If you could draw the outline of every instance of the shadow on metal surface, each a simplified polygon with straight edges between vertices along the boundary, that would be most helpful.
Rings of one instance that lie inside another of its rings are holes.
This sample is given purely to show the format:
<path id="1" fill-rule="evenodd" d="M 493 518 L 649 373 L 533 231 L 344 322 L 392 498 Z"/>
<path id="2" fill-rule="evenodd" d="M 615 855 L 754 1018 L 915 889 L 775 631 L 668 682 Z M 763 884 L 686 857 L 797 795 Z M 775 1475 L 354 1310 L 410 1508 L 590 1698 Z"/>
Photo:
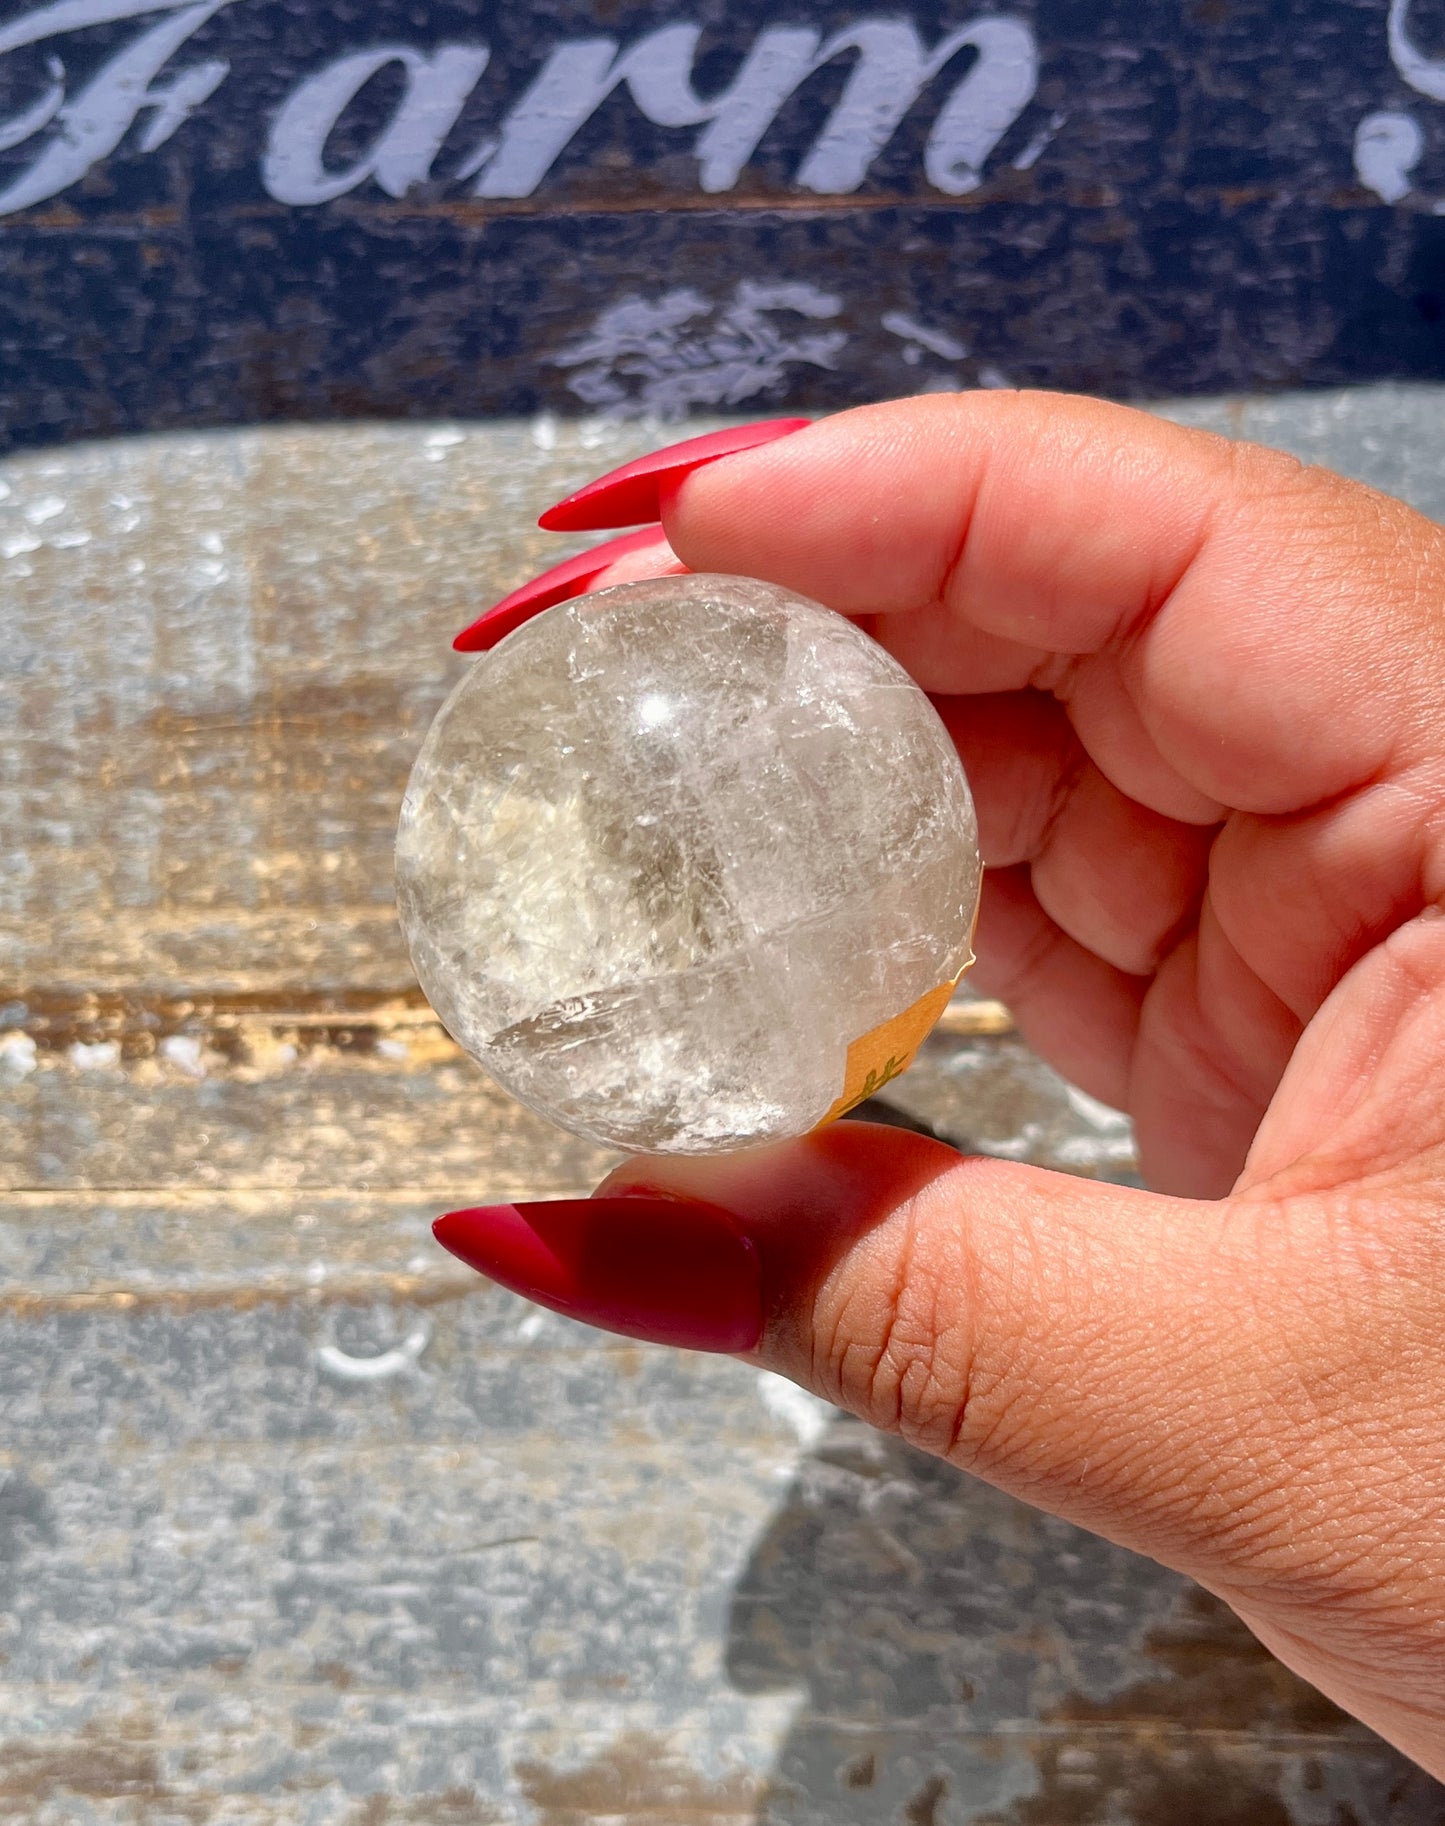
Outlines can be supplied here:
<path id="1" fill-rule="evenodd" d="M 726 1660 L 731 1681 L 747 1694 L 800 1689 L 804 1697 L 755 1818 L 760 1826 L 1219 1826 L 1436 1826 L 1445 1813 L 1445 1791 L 1273 1659 L 1224 1605 L 1177 1574 L 1025 1506 L 936 1460 L 840 1416 L 805 1462 L 734 1593 Z"/>

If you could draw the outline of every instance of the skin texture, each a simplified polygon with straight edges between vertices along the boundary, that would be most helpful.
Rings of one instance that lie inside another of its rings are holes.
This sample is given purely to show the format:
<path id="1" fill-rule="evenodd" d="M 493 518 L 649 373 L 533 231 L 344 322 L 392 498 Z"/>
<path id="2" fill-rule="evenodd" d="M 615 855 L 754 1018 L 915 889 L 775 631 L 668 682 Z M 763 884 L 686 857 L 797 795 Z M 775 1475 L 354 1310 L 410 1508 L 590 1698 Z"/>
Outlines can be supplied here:
<path id="1" fill-rule="evenodd" d="M 1394 501 L 1287 458 L 1095 402 L 1036 394 L 935 396 L 856 411 L 697 472 L 664 495 L 664 525 L 685 565 L 774 579 L 861 620 L 938 699 L 977 793 L 987 877 L 975 983 L 1008 1002 L 1035 1048 L 1078 1084 L 1133 1114 L 1151 1193 L 1085 1182 L 1010 1163 L 967 1159 L 911 1134 L 847 1123 L 795 1144 L 720 1160 L 629 1163 L 605 1190 L 692 1193 L 736 1213 L 761 1253 L 768 1320 L 754 1360 L 1026 1499 L 1190 1574 L 1225 1599 L 1282 1659 L 1429 1769 L 1445 1777 L 1445 805 L 1445 532 Z"/>

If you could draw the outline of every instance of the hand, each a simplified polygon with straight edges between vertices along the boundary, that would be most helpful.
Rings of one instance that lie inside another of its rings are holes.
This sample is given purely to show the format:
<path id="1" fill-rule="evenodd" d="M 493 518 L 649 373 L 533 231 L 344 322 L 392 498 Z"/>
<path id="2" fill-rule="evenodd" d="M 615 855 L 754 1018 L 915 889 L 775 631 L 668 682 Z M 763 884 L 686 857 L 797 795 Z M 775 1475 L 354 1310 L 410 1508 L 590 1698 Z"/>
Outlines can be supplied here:
<path id="1" fill-rule="evenodd" d="M 601 1190 L 698 1201 L 691 1223 L 675 1202 L 649 1232 L 647 1284 L 632 1312 L 597 1302 L 596 1317 L 646 1336 L 703 1338 L 668 1322 L 668 1301 L 732 1305 L 715 1337 L 835 1402 L 1026 1499 L 1184 1571 L 1227 1600 L 1278 1656 L 1431 1770 L 1445 1776 L 1445 919 L 1445 532 L 1394 501 L 1283 457 L 1102 404 L 1048 396 L 975 393 L 863 409 L 697 471 L 664 492 L 664 525 L 687 566 L 774 579 L 862 621 L 937 698 L 974 786 L 988 871 L 974 981 L 1007 1001 L 1034 1047 L 1085 1090 L 1132 1113 L 1151 1194 L 954 1153 L 907 1133 L 848 1123 L 781 1148 L 714 1160 L 629 1162 Z"/>

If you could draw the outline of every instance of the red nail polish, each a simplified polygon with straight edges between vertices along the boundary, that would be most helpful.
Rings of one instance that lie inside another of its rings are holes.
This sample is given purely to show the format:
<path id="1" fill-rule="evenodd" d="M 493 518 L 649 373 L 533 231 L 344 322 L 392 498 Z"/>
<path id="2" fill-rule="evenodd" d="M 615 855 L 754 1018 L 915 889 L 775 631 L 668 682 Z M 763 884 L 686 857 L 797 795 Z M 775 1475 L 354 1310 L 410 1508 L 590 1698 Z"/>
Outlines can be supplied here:
<path id="1" fill-rule="evenodd" d="M 550 531 L 583 531 L 630 525 L 659 519 L 662 485 L 680 479 L 694 469 L 718 459 L 777 440 L 809 426 L 810 419 L 786 418 L 706 434 L 660 450 L 615 469 L 560 502 L 542 515 L 538 524 Z"/>
<path id="2" fill-rule="evenodd" d="M 762 1328 L 760 1263 L 755 1247 L 729 1214 L 708 1204 L 674 1198 L 622 1197 L 492 1206 L 454 1212 L 435 1221 L 436 1240 L 470 1267 L 533 1301 L 602 1329 L 653 1342 L 705 1351 L 736 1353 L 755 1346 Z"/>
<path id="3" fill-rule="evenodd" d="M 524 622 L 557 603 L 585 593 L 590 583 L 616 560 L 656 544 L 660 557 L 674 557 L 660 526 L 652 525 L 604 542 L 549 569 L 496 603 L 454 639 L 453 648 L 459 651 L 487 651 Z"/>

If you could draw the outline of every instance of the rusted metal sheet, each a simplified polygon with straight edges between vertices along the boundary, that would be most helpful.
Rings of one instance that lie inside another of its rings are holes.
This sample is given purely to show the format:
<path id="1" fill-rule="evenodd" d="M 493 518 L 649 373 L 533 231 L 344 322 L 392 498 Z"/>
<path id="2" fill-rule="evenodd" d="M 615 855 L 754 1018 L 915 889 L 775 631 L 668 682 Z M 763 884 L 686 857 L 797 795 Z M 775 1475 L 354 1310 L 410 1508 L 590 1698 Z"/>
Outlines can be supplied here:
<path id="1" fill-rule="evenodd" d="M 0 439 L 12 446 L 148 428 L 283 418 L 595 411 L 676 415 L 775 400 L 830 407 L 919 388 L 1013 381 L 1135 394 L 1318 384 L 1445 373 L 1445 28 L 1437 0 L 1199 0 L 1023 0 L 964 7 L 800 0 L 781 15 L 764 0 L 539 0 L 480 9 L 461 0 L 377 0 L 363 8 L 284 0 L 10 0 L 0 24 Z"/>
<path id="2" fill-rule="evenodd" d="M 428 1239 L 429 1218 L 457 1201 L 586 1187 L 607 1161 L 513 1106 L 459 1058 L 415 993 L 390 913 L 390 836 L 409 758 L 456 665 L 448 635 L 540 561 L 536 508 L 653 437 L 649 428 L 535 424 L 251 433 L 37 455 L 0 465 L 0 830 L 0 1178 L 0 1820 L 45 1826 L 583 1826 L 1178 1826 L 1436 1826 L 1445 1794 L 1296 1681 L 1189 1583 L 958 1477 L 748 1367 L 607 1340 L 464 1276 Z M 1132 1172 L 1128 1126 L 1033 1061 L 995 1005 L 960 1005 L 891 1094 L 895 1112 L 961 1144 L 1099 1175 Z M 1440 395 L 1421 390 L 1188 408 L 1188 415 L 1369 473 L 1445 518 Z"/>

